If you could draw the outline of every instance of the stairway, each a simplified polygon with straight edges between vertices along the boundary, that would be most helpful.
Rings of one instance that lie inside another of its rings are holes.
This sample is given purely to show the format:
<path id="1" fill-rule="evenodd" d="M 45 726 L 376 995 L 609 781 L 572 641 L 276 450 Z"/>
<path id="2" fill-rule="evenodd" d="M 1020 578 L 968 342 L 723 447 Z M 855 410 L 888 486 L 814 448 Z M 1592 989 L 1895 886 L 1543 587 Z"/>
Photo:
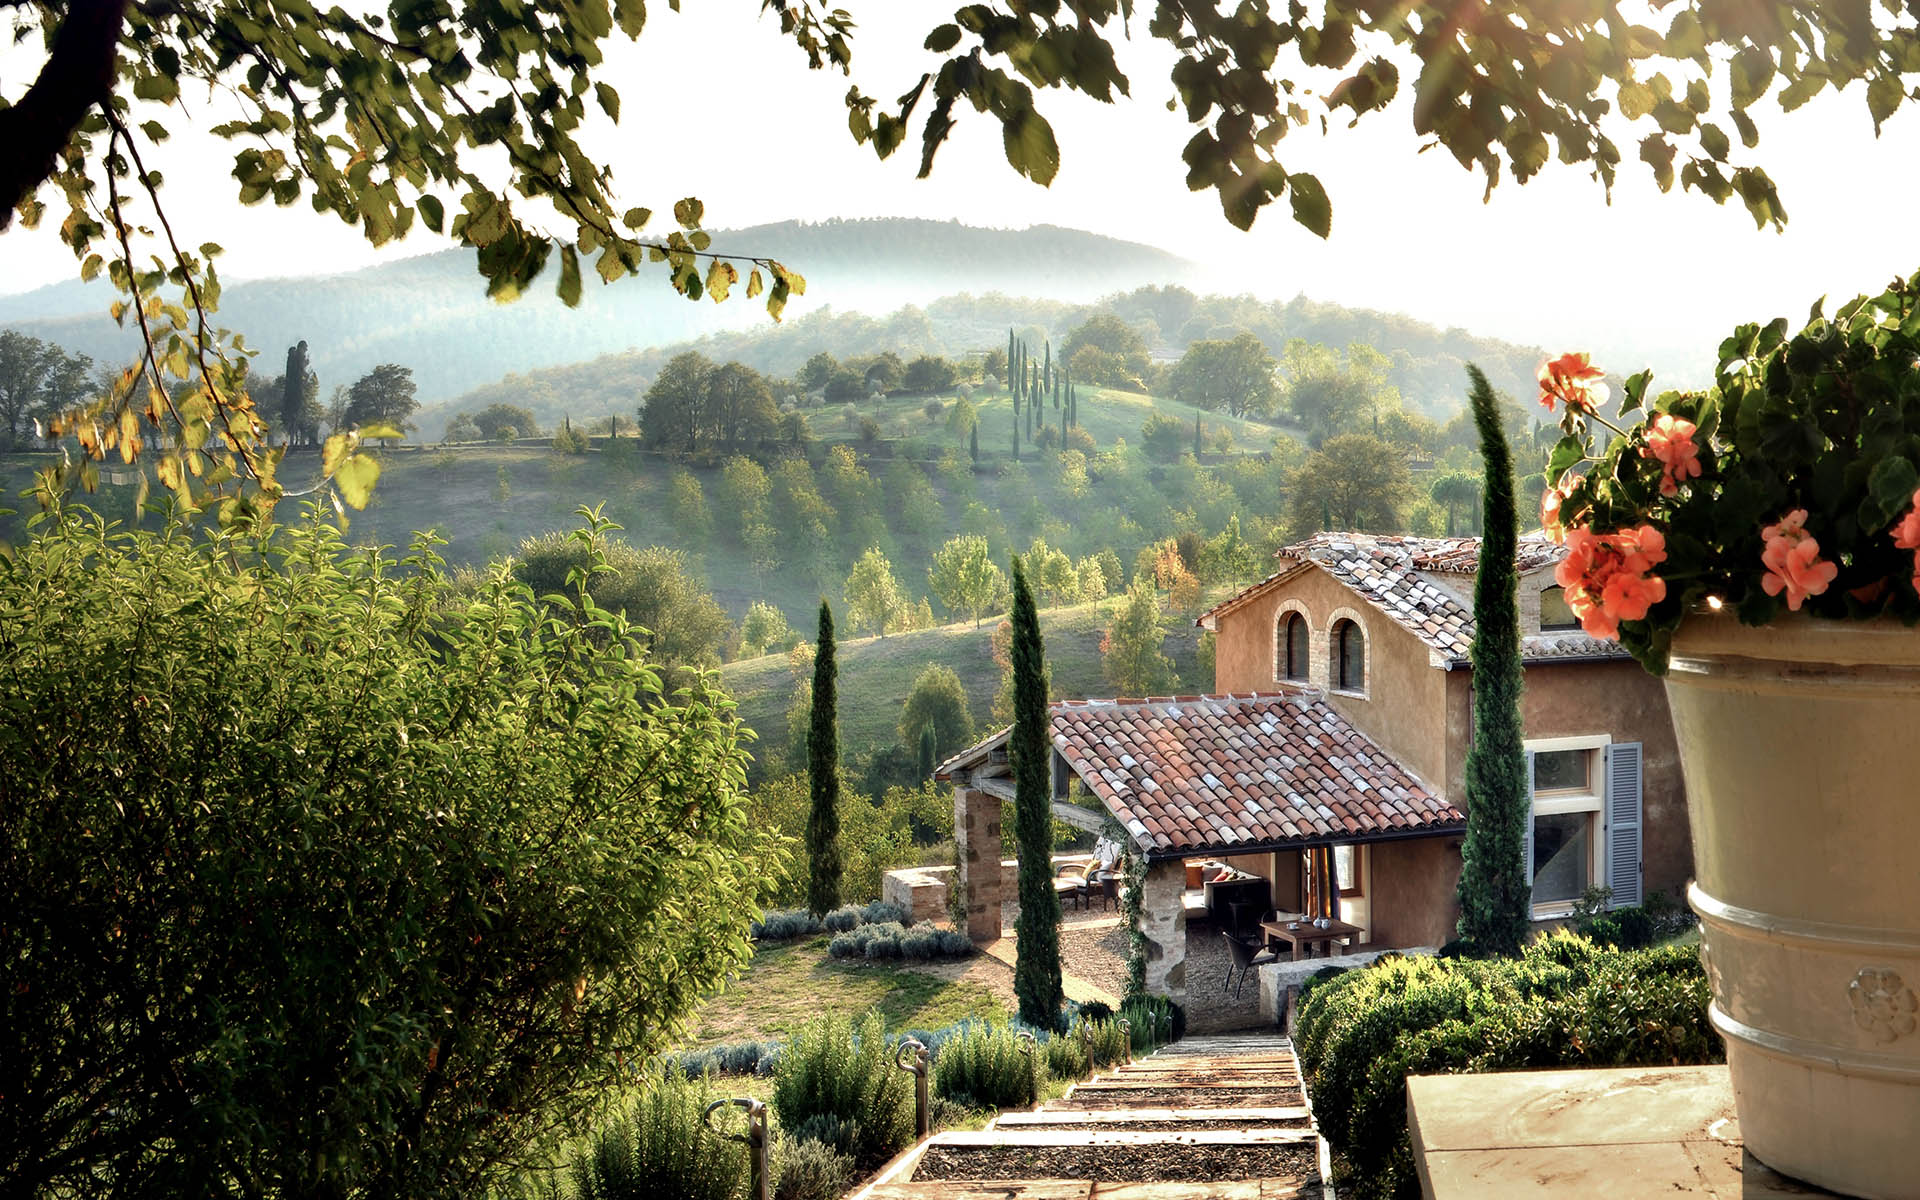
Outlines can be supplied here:
<path id="1" fill-rule="evenodd" d="M 1318 1147 L 1289 1039 L 1282 1036 L 1253 1034 L 1188 1038 L 1075 1086 L 1062 1098 L 1030 1112 L 1004 1113 L 982 1130 L 940 1132 L 890 1166 L 857 1200 L 1321 1200 Z"/>

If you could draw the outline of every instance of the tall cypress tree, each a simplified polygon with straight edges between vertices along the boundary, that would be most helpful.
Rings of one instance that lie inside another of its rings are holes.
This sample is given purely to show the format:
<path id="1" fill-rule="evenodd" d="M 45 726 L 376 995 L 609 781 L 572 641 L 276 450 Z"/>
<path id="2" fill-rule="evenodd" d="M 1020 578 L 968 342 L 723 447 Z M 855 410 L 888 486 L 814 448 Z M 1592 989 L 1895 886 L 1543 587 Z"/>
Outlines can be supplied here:
<path id="1" fill-rule="evenodd" d="M 283 377 L 279 416 L 281 432 L 288 443 L 311 439 L 311 431 L 307 430 L 303 421 L 307 378 L 310 368 L 309 344 L 303 340 L 288 349 Z"/>
<path id="2" fill-rule="evenodd" d="M 1049 778 L 1052 747 L 1048 732 L 1047 689 L 1044 652 L 1035 603 L 1018 554 L 1012 561 L 1013 590 L 1011 663 L 1015 717 L 1008 744 L 1015 781 L 1015 814 L 1019 888 L 1019 915 L 1016 925 L 1015 991 L 1021 1020 L 1037 1027 L 1055 1029 L 1064 999 L 1059 944 L 1060 902 L 1054 887 L 1051 860 L 1053 819 Z"/>
<path id="3" fill-rule="evenodd" d="M 1458 891 L 1462 912 L 1457 932 L 1483 954 L 1518 955 L 1528 932 L 1531 915 L 1531 869 L 1525 858 L 1526 831 L 1531 815 L 1520 709 L 1523 678 L 1517 598 L 1517 521 L 1510 454 L 1493 391 L 1478 367 L 1468 364 L 1470 405 L 1479 434 L 1483 467 L 1483 535 L 1474 595 L 1475 633 L 1470 652 L 1473 696 L 1473 740 L 1465 764 L 1465 791 L 1468 819 Z"/>
<path id="4" fill-rule="evenodd" d="M 836 696 L 837 675 L 834 626 L 830 606 L 823 597 L 820 607 L 808 748 L 811 803 L 806 839 L 809 864 L 808 908 L 818 918 L 840 906 L 843 863 L 839 841 L 839 792 Z"/>
<path id="5" fill-rule="evenodd" d="M 922 729 L 918 747 L 918 775 L 921 780 L 931 779 L 938 765 L 937 744 L 933 723 L 929 721 Z"/>
<path id="6" fill-rule="evenodd" d="M 976 465 L 979 461 L 978 424 L 977 419 L 969 430 L 970 453 L 971 459 Z"/>
<path id="7" fill-rule="evenodd" d="M 1043 385 L 1050 388 L 1053 377 L 1053 370 L 1051 362 L 1051 344 L 1049 339 L 1044 348 L 1044 363 L 1042 377 Z"/>
<path id="8" fill-rule="evenodd" d="M 1020 454 L 1020 428 L 1022 417 L 1016 412 L 1013 430 L 1012 457 L 1015 462 L 1019 462 Z"/>
<path id="9" fill-rule="evenodd" d="M 1010 325 L 1008 336 L 1007 369 L 1006 375 L 1010 393 L 1013 389 L 1014 372 L 1016 365 L 1016 344 L 1013 329 Z"/>
<path id="10" fill-rule="evenodd" d="M 1197 461 L 1201 457 L 1203 448 L 1203 435 L 1201 414 L 1197 412 L 1196 417 L 1193 452 Z"/>

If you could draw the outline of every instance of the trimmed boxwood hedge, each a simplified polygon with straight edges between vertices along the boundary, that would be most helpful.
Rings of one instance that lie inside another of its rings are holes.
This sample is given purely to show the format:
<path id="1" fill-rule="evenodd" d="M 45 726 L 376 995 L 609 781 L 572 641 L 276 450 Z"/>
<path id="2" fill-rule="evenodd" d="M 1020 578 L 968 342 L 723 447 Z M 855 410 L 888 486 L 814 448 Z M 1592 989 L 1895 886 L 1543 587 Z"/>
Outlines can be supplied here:
<path id="1" fill-rule="evenodd" d="M 1406 1126 L 1406 1080 L 1409 1075 L 1478 1072 L 1506 1069 L 1712 1063 L 1724 1060 L 1724 1049 L 1708 1023 L 1709 990 L 1696 947 L 1673 945 L 1635 951 L 1605 949 L 1564 931 L 1540 940 L 1515 959 L 1386 958 L 1371 967 L 1313 980 L 1300 1007 L 1295 1043 L 1321 1132 L 1344 1159 L 1351 1174 L 1341 1191 L 1364 1199 L 1419 1195 Z"/>

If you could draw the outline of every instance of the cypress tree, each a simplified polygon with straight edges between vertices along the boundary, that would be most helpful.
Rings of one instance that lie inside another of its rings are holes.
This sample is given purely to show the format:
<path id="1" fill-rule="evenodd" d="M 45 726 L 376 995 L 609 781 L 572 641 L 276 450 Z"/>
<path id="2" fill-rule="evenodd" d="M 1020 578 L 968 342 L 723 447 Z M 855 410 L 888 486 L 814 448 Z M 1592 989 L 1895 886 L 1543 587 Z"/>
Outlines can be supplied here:
<path id="1" fill-rule="evenodd" d="M 1015 816 L 1019 870 L 1019 915 L 1016 925 L 1015 991 L 1021 1020 L 1037 1027 L 1056 1029 L 1063 997 L 1059 942 L 1060 903 L 1054 888 L 1051 861 L 1053 823 L 1049 772 L 1052 747 L 1048 732 L 1047 691 L 1044 653 L 1035 604 L 1019 555 L 1012 562 L 1013 598 L 1011 660 L 1015 718 L 1008 743 L 1015 780 Z"/>
<path id="2" fill-rule="evenodd" d="M 1008 336 L 1007 365 L 1006 376 L 1010 392 L 1013 389 L 1014 370 L 1016 365 L 1016 356 L 1015 352 L 1016 344 L 1013 329 L 1010 325 Z"/>
<path id="3" fill-rule="evenodd" d="M 1493 391 L 1479 368 L 1469 363 L 1470 403 L 1479 435 L 1483 468 L 1483 535 L 1474 595 L 1475 633 L 1470 652 L 1473 696 L 1473 740 L 1465 764 L 1465 790 L 1468 818 L 1458 895 L 1463 909 L 1457 932 L 1483 954 L 1518 955 L 1529 929 L 1531 914 L 1531 870 L 1525 859 L 1526 832 L 1531 813 L 1520 710 L 1523 675 L 1517 602 L 1517 521 L 1510 456 Z"/>
<path id="4" fill-rule="evenodd" d="M 1014 461 L 1018 462 L 1020 457 L 1020 429 L 1021 419 L 1017 412 L 1013 428 L 1012 456 Z"/>
<path id="5" fill-rule="evenodd" d="M 839 796 L 835 642 L 833 619 L 828 601 L 821 599 L 808 748 L 811 805 L 806 838 L 809 863 L 808 908 L 818 918 L 839 907 L 843 864 L 839 842 Z"/>
<path id="6" fill-rule="evenodd" d="M 1066 448 L 1066 435 L 1068 428 L 1068 412 L 1062 407 L 1061 412 L 1060 428 L 1061 432 L 1061 445 L 1063 452 Z M 1057 402 L 1055 407 L 1060 407 Z"/>
<path id="7" fill-rule="evenodd" d="M 1197 461 L 1201 456 L 1203 444 L 1202 416 L 1196 412 L 1196 418 L 1194 440 L 1194 455 Z"/>
<path id="8" fill-rule="evenodd" d="M 979 461 L 978 425 L 977 420 L 970 428 L 969 437 L 971 459 L 976 465 Z"/>
<path id="9" fill-rule="evenodd" d="M 918 748 L 918 773 L 921 780 L 931 779 L 938 764 L 937 751 L 937 742 L 932 721 L 923 726 Z"/>
<path id="10" fill-rule="evenodd" d="M 1044 346 L 1044 364 L 1042 379 L 1044 386 L 1051 387 L 1053 376 L 1053 371 L 1051 363 L 1051 344 L 1049 340 Z"/>

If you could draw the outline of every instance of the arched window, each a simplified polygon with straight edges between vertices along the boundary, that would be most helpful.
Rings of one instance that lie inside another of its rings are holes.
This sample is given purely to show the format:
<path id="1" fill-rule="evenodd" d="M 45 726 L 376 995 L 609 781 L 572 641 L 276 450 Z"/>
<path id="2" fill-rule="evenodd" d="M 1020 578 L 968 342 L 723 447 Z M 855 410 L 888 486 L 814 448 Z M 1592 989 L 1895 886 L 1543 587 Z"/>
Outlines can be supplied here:
<path id="1" fill-rule="evenodd" d="M 1563 588 L 1557 585 L 1542 590 L 1540 597 L 1540 626 L 1543 631 L 1578 629 L 1580 625 L 1566 601 Z"/>
<path id="2" fill-rule="evenodd" d="M 1278 636 L 1277 654 L 1280 678 L 1288 681 L 1305 682 L 1309 677 L 1309 626 L 1304 616 L 1296 611 L 1282 616 Z"/>
<path id="3" fill-rule="evenodd" d="M 1349 619 L 1343 619 L 1336 623 L 1332 631 L 1330 674 L 1333 690 L 1351 692 L 1365 692 L 1365 648 L 1363 631 L 1357 623 Z"/>

